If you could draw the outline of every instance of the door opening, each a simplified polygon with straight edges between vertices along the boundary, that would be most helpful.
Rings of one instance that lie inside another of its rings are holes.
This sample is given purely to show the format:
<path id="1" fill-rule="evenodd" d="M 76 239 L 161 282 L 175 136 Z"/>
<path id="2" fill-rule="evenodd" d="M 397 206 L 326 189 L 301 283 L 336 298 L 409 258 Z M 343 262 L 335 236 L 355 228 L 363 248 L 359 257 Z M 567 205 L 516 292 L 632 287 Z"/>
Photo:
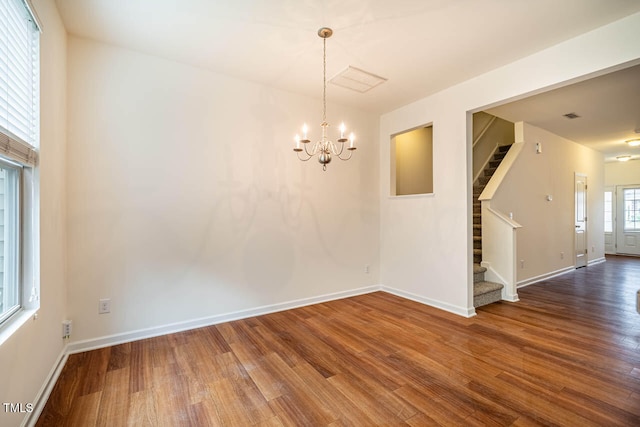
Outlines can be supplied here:
<path id="1" fill-rule="evenodd" d="M 640 185 L 633 185 L 629 186 L 616 186 L 617 200 L 617 219 L 616 223 L 617 227 L 616 252 L 621 254 L 640 255 Z"/>
<path id="2" fill-rule="evenodd" d="M 588 255 L 587 248 L 587 190 L 587 176 L 583 174 L 575 173 L 575 244 L 575 268 L 586 267 Z"/>

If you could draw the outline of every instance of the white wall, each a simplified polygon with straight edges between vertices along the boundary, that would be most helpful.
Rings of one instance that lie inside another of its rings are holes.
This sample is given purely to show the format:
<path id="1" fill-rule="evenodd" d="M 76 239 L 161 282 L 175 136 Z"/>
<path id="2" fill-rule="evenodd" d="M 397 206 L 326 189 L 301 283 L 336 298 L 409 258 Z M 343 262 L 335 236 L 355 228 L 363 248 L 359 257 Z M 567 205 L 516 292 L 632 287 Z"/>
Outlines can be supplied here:
<path id="1" fill-rule="evenodd" d="M 380 126 L 380 176 L 381 264 L 380 278 L 383 285 L 397 289 L 399 293 L 460 314 L 473 315 L 472 294 L 471 136 L 467 131 L 471 121 L 469 112 L 478 111 L 503 102 L 576 81 L 640 59 L 640 14 L 635 14 L 440 92 L 382 116 Z M 389 198 L 389 142 L 392 135 L 427 123 L 434 123 L 434 193 L 433 197 Z"/>
<path id="2" fill-rule="evenodd" d="M 605 186 L 628 185 L 640 184 L 640 161 L 636 160 L 632 160 L 625 162 L 609 162 L 604 164 Z"/>
<path id="3" fill-rule="evenodd" d="M 300 162 L 293 151 L 293 136 L 306 121 L 312 137 L 319 137 L 322 102 L 218 75 L 196 68 L 83 39 L 69 37 L 69 76 L 68 239 L 69 316 L 74 322 L 73 342 L 152 328 L 350 290 L 378 284 L 379 250 L 377 118 L 365 112 L 328 105 L 329 122 L 344 121 L 357 135 L 359 148 L 348 163 L 334 160 L 324 173 L 318 161 Z M 98 299 L 111 298 L 111 314 L 98 315 Z"/>
<path id="4" fill-rule="evenodd" d="M 505 214 L 512 213 L 515 221 L 523 226 L 517 230 L 517 282 L 521 283 L 575 266 L 574 246 L 575 234 L 575 220 L 574 173 L 587 174 L 587 237 L 588 261 L 601 260 L 604 256 L 604 215 L 603 211 L 604 195 L 604 159 L 603 154 L 529 124 L 525 123 L 516 126 L 516 140 L 524 142 L 524 147 L 492 199 L 491 206 Z M 536 153 L 536 143 L 541 143 L 542 153 Z M 547 195 L 553 196 L 551 202 L 546 199 Z M 524 260 L 524 267 L 519 263 Z"/>
<path id="5" fill-rule="evenodd" d="M 41 47 L 41 75 L 40 162 L 39 166 L 40 184 L 39 196 L 40 210 L 39 222 L 40 242 L 40 307 L 38 319 L 29 321 L 0 346 L 0 402 L 34 403 L 51 371 L 62 354 L 64 343 L 61 337 L 61 323 L 66 314 L 65 252 L 66 230 L 65 205 L 66 99 L 66 33 L 53 2 L 48 0 L 33 0 L 36 12 L 42 22 Z M 25 414 L 7 413 L 0 407 L 0 426 L 20 426 Z"/>

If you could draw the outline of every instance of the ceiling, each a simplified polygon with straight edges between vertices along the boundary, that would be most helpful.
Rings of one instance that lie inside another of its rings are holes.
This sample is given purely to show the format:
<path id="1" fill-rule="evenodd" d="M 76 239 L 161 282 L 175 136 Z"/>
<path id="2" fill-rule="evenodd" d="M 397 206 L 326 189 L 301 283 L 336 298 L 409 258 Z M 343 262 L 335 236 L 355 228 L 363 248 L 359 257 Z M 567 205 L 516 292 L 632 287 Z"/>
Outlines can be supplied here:
<path id="1" fill-rule="evenodd" d="M 311 0 L 55 0 L 69 34 L 95 40 L 207 69 L 215 72 L 316 98 L 322 97 L 322 42 L 316 31 L 323 26 L 333 27 L 334 33 L 327 41 L 327 73 L 328 79 L 350 65 L 386 78 L 386 82 L 363 94 L 330 84 L 327 94 L 330 101 L 378 113 L 384 113 L 583 33 L 640 11 L 640 0 L 628 0 Z M 566 105 L 563 95 L 544 103 L 554 105 L 553 114 L 571 112 L 584 116 L 575 123 L 592 125 L 574 136 L 599 149 L 598 136 L 592 129 L 604 129 L 588 116 L 609 109 L 601 103 Z M 541 115 L 533 116 L 536 106 L 522 103 L 510 113 L 504 107 L 499 114 L 531 117 L 543 128 L 554 119 Z"/>
<path id="2" fill-rule="evenodd" d="M 497 107 L 485 110 L 489 113 L 512 122 L 524 121 L 546 130 L 604 153 L 606 161 L 616 161 L 616 156 L 631 155 L 633 159 L 640 159 L 640 147 L 631 147 L 624 141 L 640 138 L 640 64 L 617 71 Z M 569 119 L 563 115 L 574 112 L 579 118 Z"/>

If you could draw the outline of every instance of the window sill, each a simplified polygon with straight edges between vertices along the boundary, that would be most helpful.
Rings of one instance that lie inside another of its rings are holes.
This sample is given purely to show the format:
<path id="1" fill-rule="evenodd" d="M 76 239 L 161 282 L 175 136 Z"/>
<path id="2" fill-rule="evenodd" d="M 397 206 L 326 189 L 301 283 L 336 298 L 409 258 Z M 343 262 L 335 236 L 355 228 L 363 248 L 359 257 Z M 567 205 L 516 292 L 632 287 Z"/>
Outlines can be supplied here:
<path id="1" fill-rule="evenodd" d="M 8 320 L 6 325 L 3 325 L 0 329 L 0 347 L 17 331 L 28 321 L 37 319 L 37 309 L 23 309 L 14 316 Z"/>
<path id="2" fill-rule="evenodd" d="M 428 198 L 435 197 L 435 193 L 431 192 L 433 193 L 421 193 L 417 194 L 397 195 L 391 195 L 387 198 L 392 199 L 400 199 L 421 198 Z"/>

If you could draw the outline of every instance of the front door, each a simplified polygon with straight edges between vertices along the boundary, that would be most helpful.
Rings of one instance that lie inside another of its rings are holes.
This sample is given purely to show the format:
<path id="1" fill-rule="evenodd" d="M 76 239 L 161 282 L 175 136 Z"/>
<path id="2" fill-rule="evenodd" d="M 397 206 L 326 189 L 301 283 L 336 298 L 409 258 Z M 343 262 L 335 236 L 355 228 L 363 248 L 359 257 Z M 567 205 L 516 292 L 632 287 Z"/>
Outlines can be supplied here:
<path id="1" fill-rule="evenodd" d="M 587 194 L 587 179 L 586 175 L 576 173 L 575 176 L 575 264 L 576 268 L 585 267 L 587 264 L 587 241 L 586 237 L 587 223 L 587 202 L 586 198 Z"/>
<path id="2" fill-rule="evenodd" d="M 617 253 L 636 255 L 640 255 L 640 185 L 634 185 L 632 186 L 618 186 L 616 191 L 618 203 L 617 215 L 618 219 L 617 224 Z"/>

